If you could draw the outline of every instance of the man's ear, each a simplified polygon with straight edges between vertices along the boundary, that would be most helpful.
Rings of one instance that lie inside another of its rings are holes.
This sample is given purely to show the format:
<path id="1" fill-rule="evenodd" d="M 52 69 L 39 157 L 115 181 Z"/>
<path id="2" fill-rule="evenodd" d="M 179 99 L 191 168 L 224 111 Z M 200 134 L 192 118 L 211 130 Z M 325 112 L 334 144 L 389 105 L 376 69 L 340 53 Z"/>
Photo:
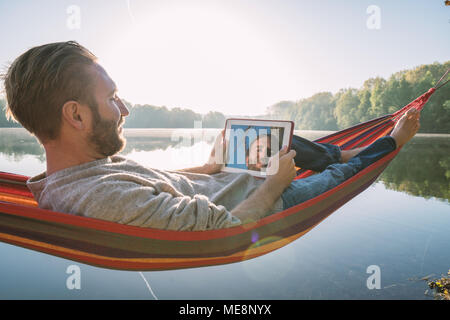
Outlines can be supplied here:
<path id="1" fill-rule="evenodd" d="M 62 108 L 62 119 L 72 127 L 76 129 L 81 130 L 85 129 L 87 125 L 86 120 L 87 121 L 85 108 L 76 101 L 67 101 Z"/>

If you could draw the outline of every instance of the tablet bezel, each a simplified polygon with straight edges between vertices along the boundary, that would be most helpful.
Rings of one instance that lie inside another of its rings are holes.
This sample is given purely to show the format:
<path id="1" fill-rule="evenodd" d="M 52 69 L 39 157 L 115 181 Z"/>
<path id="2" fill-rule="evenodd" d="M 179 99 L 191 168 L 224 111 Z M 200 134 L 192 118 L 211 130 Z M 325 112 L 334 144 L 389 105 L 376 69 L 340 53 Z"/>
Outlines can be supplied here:
<path id="1" fill-rule="evenodd" d="M 288 146 L 288 151 L 291 145 L 294 128 L 294 122 L 286 120 L 272 120 L 256 119 L 234 118 L 230 118 L 226 120 L 225 126 L 225 130 L 224 139 L 228 142 L 231 133 L 230 130 L 232 125 L 248 125 L 276 127 L 283 127 L 284 129 L 282 141 L 282 147 Z M 222 172 L 241 173 L 248 173 L 254 176 L 262 178 L 268 177 L 265 171 L 258 171 L 246 169 L 229 167 L 226 166 L 229 154 L 228 155 L 229 150 L 227 148 L 225 155 L 224 163 L 221 170 Z"/>

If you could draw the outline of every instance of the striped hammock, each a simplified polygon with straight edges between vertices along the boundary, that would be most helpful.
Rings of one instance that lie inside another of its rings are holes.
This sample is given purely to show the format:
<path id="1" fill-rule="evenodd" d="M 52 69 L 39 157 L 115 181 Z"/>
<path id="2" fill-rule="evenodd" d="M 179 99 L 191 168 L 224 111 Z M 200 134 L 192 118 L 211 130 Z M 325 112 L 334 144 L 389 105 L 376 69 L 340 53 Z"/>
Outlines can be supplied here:
<path id="1" fill-rule="evenodd" d="M 113 269 L 143 271 L 189 268 L 233 263 L 261 256 L 282 247 L 304 235 L 341 206 L 370 186 L 383 171 L 400 150 L 398 148 L 336 187 L 312 199 L 283 211 L 266 217 L 256 222 L 225 229 L 202 231 L 175 231 L 129 226 L 101 220 L 40 209 L 26 185 L 28 177 L 10 173 L 0 172 L 0 241 L 95 266 Z M 316 140 L 337 145 L 344 149 L 349 149 L 366 146 L 381 137 L 388 135 L 399 118 L 412 107 L 421 110 L 436 88 L 436 86 L 397 112 L 363 123 Z M 301 171 L 295 179 L 301 179 L 313 173 L 309 171 Z"/>

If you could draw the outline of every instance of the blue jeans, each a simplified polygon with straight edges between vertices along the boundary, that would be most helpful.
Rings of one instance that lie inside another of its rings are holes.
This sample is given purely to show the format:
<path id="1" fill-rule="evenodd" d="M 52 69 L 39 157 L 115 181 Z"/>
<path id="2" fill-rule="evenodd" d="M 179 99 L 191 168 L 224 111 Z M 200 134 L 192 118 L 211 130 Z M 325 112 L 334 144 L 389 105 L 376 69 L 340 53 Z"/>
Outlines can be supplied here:
<path id="1" fill-rule="evenodd" d="M 297 151 L 297 156 L 303 153 L 307 155 L 307 159 L 294 159 L 297 165 L 297 160 L 305 165 L 303 168 L 307 168 L 312 170 L 311 166 L 317 169 L 321 169 L 326 164 L 325 170 L 313 170 L 321 172 L 305 178 L 293 181 L 283 192 L 281 196 L 282 197 L 284 210 L 315 197 L 333 188 L 363 169 L 375 162 L 396 149 L 396 142 L 392 137 L 386 136 L 377 140 L 346 163 L 340 163 L 340 151 L 339 147 L 329 145 L 319 144 L 306 140 L 307 142 L 296 139 L 296 144 L 292 148 Z M 319 157 L 325 157 L 322 159 L 314 159 L 314 152 Z M 336 152 L 339 152 L 339 156 L 336 156 Z M 298 152 L 295 148 L 299 148 Z M 305 153 L 303 149 L 307 149 Z M 318 146 L 311 146 L 315 144 Z"/>

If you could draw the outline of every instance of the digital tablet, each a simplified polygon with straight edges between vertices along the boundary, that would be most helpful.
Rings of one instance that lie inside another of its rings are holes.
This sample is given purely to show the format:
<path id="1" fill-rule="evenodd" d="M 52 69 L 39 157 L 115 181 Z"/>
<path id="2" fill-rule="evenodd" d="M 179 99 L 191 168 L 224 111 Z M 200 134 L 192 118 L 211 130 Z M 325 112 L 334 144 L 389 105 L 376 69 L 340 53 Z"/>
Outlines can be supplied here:
<path id="1" fill-rule="evenodd" d="M 285 145 L 289 149 L 291 144 L 294 127 L 294 121 L 269 120 L 251 119 L 233 119 L 226 119 L 225 130 L 225 138 L 228 143 L 222 171 L 227 172 L 246 172 L 259 177 L 265 177 L 273 171 L 267 172 L 267 166 L 270 159 L 276 159 L 279 157 L 274 157 Z M 271 169 L 277 168 L 278 161 L 272 160 Z"/>

